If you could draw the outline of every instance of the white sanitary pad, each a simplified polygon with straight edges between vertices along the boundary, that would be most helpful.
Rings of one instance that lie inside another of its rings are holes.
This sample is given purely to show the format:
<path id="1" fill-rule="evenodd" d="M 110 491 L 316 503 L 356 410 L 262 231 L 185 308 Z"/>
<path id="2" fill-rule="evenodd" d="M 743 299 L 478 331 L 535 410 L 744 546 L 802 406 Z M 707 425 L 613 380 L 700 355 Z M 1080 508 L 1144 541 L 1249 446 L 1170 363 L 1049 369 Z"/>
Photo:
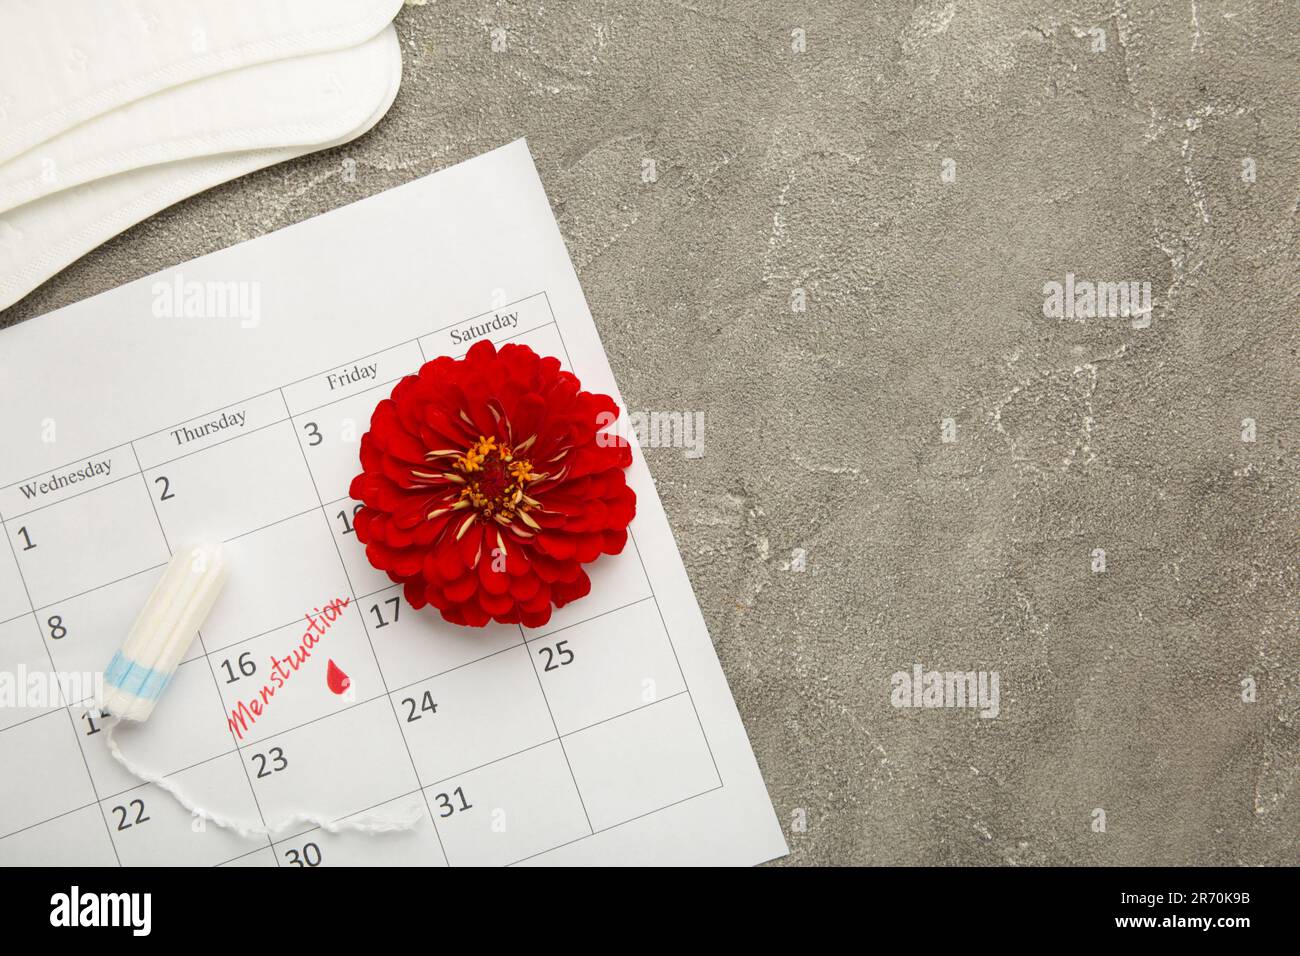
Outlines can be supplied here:
<path id="1" fill-rule="evenodd" d="M 402 0 L 57 0 L 0 0 L 0 162 L 5 162 L 80 123 L 160 91 L 207 76 L 270 61 L 356 46 L 378 33 L 398 12 Z"/>
<path id="2" fill-rule="evenodd" d="M 349 104 L 339 112 L 364 116 L 361 122 L 328 142 L 257 149 L 177 160 L 124 172 L 55 193 L 0 214 L 0 309 L 6 308 L 55 273 L 116 234 L 173 203 L 225 181 L 308 152 L 349 141 L 370 129 L 389 109 L 401 80 L 400 50 L 395 29 L 389 26 L 375 42 L 383 51 L 384 69 L 367 72 L 363 82 L 356 82 L 344 92 Z M 1 6 L 13 0 L 0 0 Z"/>
<path id="3" fill-rule="evenodd" d="M 273 61 L 210 76 L 162 91 L 86 121 L 0 165 L 0 214 L 24 203 L 98 179 L 146 166 L 199 156 L 279 147 L 312 145 L 336 140 L 362 125 L 371 114 L 377 97 L 388 87 L 396 52 L 390 30 L 352 48 Z"/>

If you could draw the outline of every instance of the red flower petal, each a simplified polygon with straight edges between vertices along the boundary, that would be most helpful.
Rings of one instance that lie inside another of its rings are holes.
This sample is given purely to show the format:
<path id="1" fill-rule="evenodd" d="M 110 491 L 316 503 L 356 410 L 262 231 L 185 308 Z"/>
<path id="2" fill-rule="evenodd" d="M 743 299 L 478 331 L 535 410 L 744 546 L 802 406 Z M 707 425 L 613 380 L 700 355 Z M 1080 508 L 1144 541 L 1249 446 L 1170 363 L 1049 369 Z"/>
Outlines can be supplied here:
<path id="1" fill-rule="evenodd" d="M 361 471 L 350 484 L 349 494 L 362 504 L 352 523 L 371 563 L 402 586 L 407 601 L 418 608 L 430 603 L 451 623 L 482 627 L 492 620 L 537 628 L 549 620 L 552 609 L 588 594 L 591 582 L 581 565 L 623 551 L 636 500 L 622 473 L 631 460 L 630 447 L 609 427 L 618 408 L 611 397 L 582 391 L 576 376 L 562 370 L 558 358 L 540 356 L 527 346 L 480 341 L 460 360 L 440 356 L 396 384 L 391 395 L 377 405 L 359 451 Z"/>

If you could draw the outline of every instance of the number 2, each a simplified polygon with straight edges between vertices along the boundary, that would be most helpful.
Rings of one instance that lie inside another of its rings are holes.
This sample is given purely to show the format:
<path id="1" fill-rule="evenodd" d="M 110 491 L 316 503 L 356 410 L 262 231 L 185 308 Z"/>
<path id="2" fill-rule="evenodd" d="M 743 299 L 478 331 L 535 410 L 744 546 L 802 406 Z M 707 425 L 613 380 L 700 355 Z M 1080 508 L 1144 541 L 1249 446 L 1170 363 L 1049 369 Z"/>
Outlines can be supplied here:
<path id="1" fill-rule="evenodd" d="M 164 501 L 169 500 L 175 497 L 174 493 L 170 489 L 170 483 L 168 478 L 164 476 L 159 476 L 153 479 L 155 484 L 161 483 L 162 489 L 159 500 Z"/>

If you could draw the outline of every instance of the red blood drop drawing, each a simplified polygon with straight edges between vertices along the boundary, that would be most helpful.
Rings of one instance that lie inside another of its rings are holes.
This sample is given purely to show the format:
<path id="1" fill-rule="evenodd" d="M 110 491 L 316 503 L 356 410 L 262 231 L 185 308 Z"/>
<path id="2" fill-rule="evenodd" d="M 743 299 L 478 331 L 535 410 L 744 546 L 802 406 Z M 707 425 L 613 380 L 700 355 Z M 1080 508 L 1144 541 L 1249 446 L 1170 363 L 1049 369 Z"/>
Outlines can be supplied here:
<path id="1" fill-rule="evenodd" d="M 347 691 L 351 684 L 351 680 L 349 676 L 338 667 L 332 659 L 328 660 L 327 675 L 327 684 L 330 690 L 334 693 L 340 695 Z"/>

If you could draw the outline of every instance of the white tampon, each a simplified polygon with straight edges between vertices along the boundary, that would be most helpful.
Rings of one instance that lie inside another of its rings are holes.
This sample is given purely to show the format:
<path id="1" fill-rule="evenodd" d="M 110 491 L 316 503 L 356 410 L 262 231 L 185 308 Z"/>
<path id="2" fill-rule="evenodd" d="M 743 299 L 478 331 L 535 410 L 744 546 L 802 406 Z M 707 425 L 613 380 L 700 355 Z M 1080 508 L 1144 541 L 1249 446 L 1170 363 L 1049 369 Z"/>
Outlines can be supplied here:
<path id="1" fill-rule="evenodd" d="M 276 832 L 303 823 L 332 833 L 353 830 L 370 834 L 409 830 L 425 818 L 426 809 L 417 803 L 408 807 L 406 815 L 394 818 L 376 818 L 367 813 L 340 819 L 302 811 L 272 825 L 227 817 L 203 808 L 180 788 L 174 779 L 140 765 L 124 754 L 114 736 L 121 720 L 146 721 L 196 635 L 224 584 L 227 570 L 220 545 L 198 544 L 183 548 L 175 554 L 106 671 L 96 706 L 107 719 L 103 739 L 110 753 L 130 774 L 171 794 L 189 813 L 246 837 Z"/>
<path id="2" fill-rule="evenodd" d="M 196 543 L 180 549 L 173 557 L 130 630 L 124 642 L 105 670 L 102 691 L 97 700 L 101 712 L 132 721 L 142 721 L 148 718 L 206 617 L 224 584 L 227 570 L 220 544 Z"/>

